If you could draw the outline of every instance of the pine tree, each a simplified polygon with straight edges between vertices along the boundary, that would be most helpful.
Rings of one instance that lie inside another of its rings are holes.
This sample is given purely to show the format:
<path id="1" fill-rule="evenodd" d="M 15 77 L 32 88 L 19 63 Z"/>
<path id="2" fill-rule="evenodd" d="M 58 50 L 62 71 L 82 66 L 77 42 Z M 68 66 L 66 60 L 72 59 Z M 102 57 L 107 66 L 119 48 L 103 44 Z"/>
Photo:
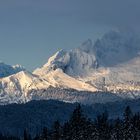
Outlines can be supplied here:
<path id="1" fill-rule="evenodd" d="M 65 140 L 71 140 L 70 137 L 71 137 L 70 134 L 71 129 L 70 131 L 70 126 L 69 122 L 66 122 L 63 127 L 62 130 L 63 135 L 62 133 L 62 139 Z"/>
<path id="2" fill-rule="evenodd" d="M 41 139 L 37 134 L 33 140 L 41 140 Z"/>
<path id="3" fill-rule="evenodd" d="M 140 139 L 140 117 L 139 113 L 138 113 L 134 115 L 132 119 L 133 127 L 133 133 L 135 137 L 135 139 L 139 139 L 138 140 Z"/>
<path id="4" fill-rule="evenodd" d="M 75 110 L 74 110 L 70 119 L 69 122 L 65 123 L 64 127 L 63 128 L 63 139 L 66 140 L 90 140 L 94 139 L 94 140 L 98 139 L 98 135 L 97 130 L 93 124 L 91 120 L 88 119 L 83 115 L 82 110 L 80 105 L 78 105 Z"/>
<path id="5" fill-rule="evenodd" d="M 31 136 L 28 132 L 26 128 L 24 131 L 24 140 L 31 140 Z"/>
<path id="6" fill-rule="evenodd" d="M 60 140 L 62 135 L 61 132 L 61 127 L 59 121 L 55 121 L 54 123 L 52 135 L 52 140 Z"/>
<path id="7" fill-rule="evenodd" d="M 82 111 L 80 104 L 79 104 L 73 112 L 72 116 L 71 117 L 69 122 L 70 126 L 70 139 L 78 140 L 82 140 L 82 139 L 84 140 L 84 136 L 85 138 L 84 134 L 85 128 L 86 118 L 83 116 Z"/>
<path id="8" fill-rule="evenodd" d="M 115 125 L 113 127 L 111 134 L 111 140 L 120 140 L 124 137 L 123 136 L 122 123 L 120 119 L 118 118 L 119 119 L 115 120 Z"/>
<path id="9" fill-rule="evenodd" d="M 48 140 L 48 129 L 45 127 L 44 126 L 40 140 Z"/>
<path id="10" fill-rule="evenodd" d="M 85 128 L 86 133 L 85 131 L 86 139 L 87 140 L 99 140 L 99 134 L 97 129 L 93 122 L 89 119 L 86 124 L 86 130 Z"/>
<path id="11" fill-rule="evenodd" d="M 97 118 L 95 122 L 97 129 L 99 133 L 99 139 L 103 140 L 107 140 L 110 139 L 111 134 L 110 127 L 108 120 L 108 114 L 109 113 L 105 112 L 102 114 L 97 116 Z"/>
<path id="12" fill-rule="evenodd" d="M 124 117 L 123 132 L 123 139 L 126 140 L 134 140 L 135 136 L 133 132 L 134 127 L 133 126 L 132 119 L 133 115 L 131 110 L 129 106 L 127 106 L 124 112 Z"/>

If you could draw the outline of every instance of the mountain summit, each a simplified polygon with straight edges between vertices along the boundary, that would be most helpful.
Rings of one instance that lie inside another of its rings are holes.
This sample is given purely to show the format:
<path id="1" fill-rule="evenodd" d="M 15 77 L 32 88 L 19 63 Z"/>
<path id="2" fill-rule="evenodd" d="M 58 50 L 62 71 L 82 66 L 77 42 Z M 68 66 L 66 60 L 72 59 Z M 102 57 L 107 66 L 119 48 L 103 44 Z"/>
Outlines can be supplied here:
<path id="1" fill-rule="evenodd" d="M 92 49 L 92 45 L 89 46 L 88 41 L 87 46 L 86 48 L 85 44 L 83 48 L 83 46 L 69 51 L 66 51 L 62 50 L 58 52 L 48 60 L 48 62 L 41 68 L 34 71 L 34 74 L 38 74 L 48 73 L 57 69 L 60 69 L 65 73 L 71 76 L 75 76 L 84 75 L 90 73 L 89 71 L 97 68 L 97 64 L 96 57 Z"/>

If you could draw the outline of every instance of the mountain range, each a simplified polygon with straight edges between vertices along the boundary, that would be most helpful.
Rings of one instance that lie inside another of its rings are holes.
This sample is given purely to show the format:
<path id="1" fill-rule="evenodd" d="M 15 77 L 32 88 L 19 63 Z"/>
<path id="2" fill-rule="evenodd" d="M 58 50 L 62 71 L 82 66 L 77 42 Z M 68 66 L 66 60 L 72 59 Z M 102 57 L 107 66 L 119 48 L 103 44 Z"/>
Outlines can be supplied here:
<path id="1" fill-rule="evenodd" d="M 0 104 L 21 103 L 27 102 L 32 100 L 49 99 L 56 99 L 67 102 L 79 102 L 85 104 L 101 103 L 112 102 L 118 101 L 126 99 L 136 99 L 140 97 L 140 37 L 137 35 L 130 33 L 130 34 L 118 31 L 110 31 L 104 35 L 99 39 L 97 39 L 94 43 L 89 39 L 76 48 L 68 51 L 64 50 L 60 50 L 49 59 L 46 64 L 39 68 L 38 68 L 31 73 L 21 66 L 20 65 L 12 66 L 7 65 L 3 63 L 0 63 Z"/>

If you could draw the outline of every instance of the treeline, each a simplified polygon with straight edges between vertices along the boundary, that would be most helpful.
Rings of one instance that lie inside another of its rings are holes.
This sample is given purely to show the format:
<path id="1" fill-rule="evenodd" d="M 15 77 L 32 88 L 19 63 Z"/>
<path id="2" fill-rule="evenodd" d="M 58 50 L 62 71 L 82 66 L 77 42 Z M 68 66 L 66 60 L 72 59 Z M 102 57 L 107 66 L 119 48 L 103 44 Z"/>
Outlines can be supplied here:
<path id="1" fill-rule="evenodd" d="M 127 106 L 124 112 L 123 117 L 122 119 L 118 118 L 115 120 L 109 120 L 108 118 L 108 114 L 109 113 L 105 112 L 97 116 L 95 120 L 93 121 L 86 117 L 83 113 L 80 105 L 78 105 L 70 117 L 69 121 L 62 125 L 58 121 L 54 122 L 53 126 L 51 130 L 44 127 L 41 133 L 36 135 L 33 139 L 26 128 L 24 131 L 24 134 L 23 139 L 26 140 L 140 140 L 140 115 L 139 113 L 133 114 L 129 106 Z M 4 136 L 0 135 L 0 140 L 19 140 L 19 138 Z"/>

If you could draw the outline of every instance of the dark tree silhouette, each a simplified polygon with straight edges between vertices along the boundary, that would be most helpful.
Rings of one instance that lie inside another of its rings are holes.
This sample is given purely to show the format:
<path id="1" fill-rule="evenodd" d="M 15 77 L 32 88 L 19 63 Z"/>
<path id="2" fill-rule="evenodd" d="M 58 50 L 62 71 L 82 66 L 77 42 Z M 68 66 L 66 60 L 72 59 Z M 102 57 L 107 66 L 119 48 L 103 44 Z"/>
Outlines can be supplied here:
<path id="1" fill-rule="evenodd" d="M 61 131 L 61 127 L 59 121 L 55 121 L 54 123 L 52 135 L 51 138 L 52 136 L 52 140 L 60 140 L 62 135 Z"/>
<path id="2" fill-rule="evenodd" d="M 24 132 L 24 140 L 31 140 L 31 137 L 27 129 L 25 129 Z"/>
<path id="3" fill-rule="evenodd" d="M 134 127 L 132 121 L 133 114 L 129 106 L 127 106 L 124 112 L 124 116 L 123 129 L 123 139 L 128 140 L 133 140 L 135 136 L 133 132 Z"/>
<path id="4" fill-rule="evenodd" d="M 102 114 L 97 116 L 97 119 L 95 121 L 96 126 L 99 133 L 100 138 L 103 140 L 111 139 L 110 138 L 111 136 L 110 131 L 110 127 L 108 119 L 108 114 L 109 113 L 105 112 Z"/>

